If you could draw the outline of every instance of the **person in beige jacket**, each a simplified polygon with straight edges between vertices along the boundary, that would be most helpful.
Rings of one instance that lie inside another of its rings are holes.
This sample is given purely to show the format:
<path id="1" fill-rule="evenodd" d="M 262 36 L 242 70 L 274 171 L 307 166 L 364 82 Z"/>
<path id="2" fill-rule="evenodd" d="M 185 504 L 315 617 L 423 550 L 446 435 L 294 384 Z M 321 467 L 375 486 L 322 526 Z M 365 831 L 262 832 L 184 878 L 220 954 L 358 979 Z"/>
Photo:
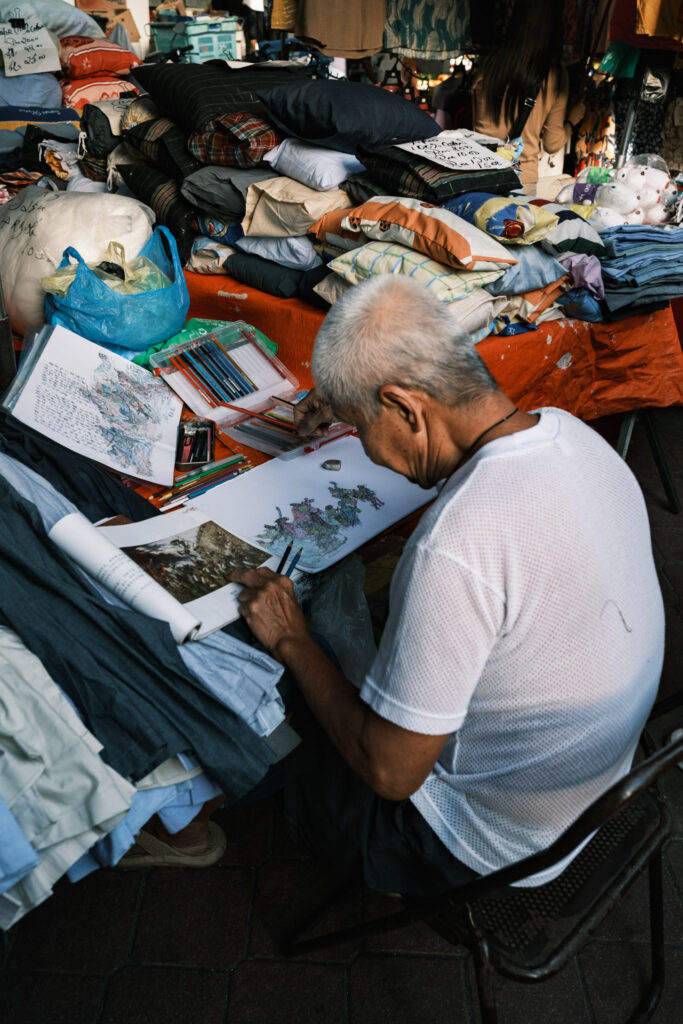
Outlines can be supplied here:
<path id="1" fill-rule="evenodd" d="M 534 184 L 538 177 L 538 159 L 541 149 L 553 153 L 563 148 L 583 114 L 583 103 L 576 104 L 568 111 L 569 80 L 566 70 L 561 66 L 563 27 L 563 3 L 544 0 L 517 0 L 512 11 L 509 28 L 504 41 L 485 58 L 473 88 L 473 126 L 477 131 L 504 139 L 518 137 L 520 124 L 523 149 L 520 160 L 522 183 Z"/>

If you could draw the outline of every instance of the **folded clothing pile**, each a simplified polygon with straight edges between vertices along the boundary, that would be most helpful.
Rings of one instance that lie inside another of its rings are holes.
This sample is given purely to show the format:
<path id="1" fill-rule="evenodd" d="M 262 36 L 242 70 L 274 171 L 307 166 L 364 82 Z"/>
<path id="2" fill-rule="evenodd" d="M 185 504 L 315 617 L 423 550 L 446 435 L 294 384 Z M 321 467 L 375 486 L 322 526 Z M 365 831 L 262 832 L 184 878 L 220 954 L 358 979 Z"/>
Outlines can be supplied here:
<path id="1" fill-rule="evenodd" d="M 683 227 L 671 225 L 641 225 L 633 224 L 612 227 L 599 232 L 605 247 L 605 256 L 600 260 L 604 285 L 604 299 L 608 320 L 663 307 L 672 299 L 683 295 Z"/>
<path id="2" fill-rule="evenodd" d="M 598 233 L 580 217 L 509 194 L 520 185 L 512 167 L 449 169 L 401 146 L 426 140 L 440 132 L 432 118 L 400 96 L 353 82 L 310 79 L 301 67 L 269 63 L 236 67 L 218 61 L 195 65 L 164 64 L 137 68 L 134 77 L 149 94 L 132 101 L 106 138 L 110 188 L 123 183 L 131 193 L 149 206 L 174 235 L 187 268 L 203 273 L 222 273 L 281 298 L 301 297 L 325 307 L 358 282 L 383 273 L 410 274 L 451 306 L 462 324 L 477 340 L 494 330 L 511 330 L 564 314 L 558 302 L 574 282 L 571 269 L 560 263 L 560 255 L 594 255 L 603 249 Z M 98 148 L 95 129 L 104 114 L 96 107 L 83 117 L 88 155 Z"/>

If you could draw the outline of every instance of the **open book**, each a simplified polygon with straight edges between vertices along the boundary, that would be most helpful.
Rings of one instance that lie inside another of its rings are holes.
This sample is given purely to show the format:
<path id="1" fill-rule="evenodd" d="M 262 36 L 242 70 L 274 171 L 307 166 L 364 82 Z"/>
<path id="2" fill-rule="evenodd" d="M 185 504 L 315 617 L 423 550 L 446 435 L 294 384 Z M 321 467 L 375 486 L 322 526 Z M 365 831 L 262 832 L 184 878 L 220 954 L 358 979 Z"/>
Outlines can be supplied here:
<path id="1" fill-rule="evenodd" d="M 199 639 L 238 618 L 237 585 L 228 581 L 229 574 L 237 568 L 275 567 L 276 560 L 266 551 L 225 530 L 196 509 L 188 507 L 162 516 L 127 525 L 94 527 L 81 513 L 69 514 L 57 522 L 49 532 L 50 539 L 78 565 L 134 609 L 167 622 L 177 643 Z"/>
<path id="2" fill-rule="evenodd" d="M 50 439 L 77 453 L 84 455 L 116 471 L 144 480 L 169 486 L 173 483 L 177 430 L 183 403 L 168 386 L 148 370 L 59 326 L 46 326 L 34 336 L 22 359 L 18 373 L 1 403 L 14 417 Z"/>

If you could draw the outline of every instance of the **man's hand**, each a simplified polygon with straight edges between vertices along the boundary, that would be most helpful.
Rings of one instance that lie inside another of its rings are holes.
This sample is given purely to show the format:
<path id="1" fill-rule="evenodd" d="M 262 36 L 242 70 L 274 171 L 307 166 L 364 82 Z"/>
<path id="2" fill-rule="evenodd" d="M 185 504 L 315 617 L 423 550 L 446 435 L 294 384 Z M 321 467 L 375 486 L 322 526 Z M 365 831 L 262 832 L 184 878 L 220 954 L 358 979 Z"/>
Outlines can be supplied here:
<path id="1" fill-rule="evenodd" d="M 293 422 L 299 433 L 304 436 L 324 436 L 328 431 L 329 427 L 335 418 L 332 408 L 314 387 L 294 408 L 293 417 Z"/>
<path id="2" fill-rule="evenodd" d="M 256 638 L 278 661 L 278 645 L 284 642 L 308 637 L 308 630 L 305 618 L 295 597 L 291 580 L 268 569 L 262 568 L 254 570 L 235 570 L 230 577 L 231 581 L 243 584 L 243 588 L 238 596 L 240 613 Z"/>

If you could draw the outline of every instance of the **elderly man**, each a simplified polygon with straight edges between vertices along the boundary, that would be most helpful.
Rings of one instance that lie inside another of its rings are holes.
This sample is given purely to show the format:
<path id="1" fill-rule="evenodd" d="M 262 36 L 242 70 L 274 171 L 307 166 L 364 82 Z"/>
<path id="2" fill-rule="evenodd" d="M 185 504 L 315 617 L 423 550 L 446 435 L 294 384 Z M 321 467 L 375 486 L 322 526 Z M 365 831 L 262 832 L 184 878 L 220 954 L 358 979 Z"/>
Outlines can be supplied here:
<path id="1" fill-rule="evenodd" d="M 312 365 L 317 387 L 299 417 L 311 429 L 336 417 L 355 424 L 368 457 L 426 488 L 441 484 L 440 492 L 407 544 L 392 581 L 389 616 L 376 659 L 359 692 L 312 640 L 289 581 L 266 570 L 241 573 L 241 613 L 257 638 L 293 675 L 313 717 L 300 716 L 304 741 L 288 779 L 289 814 L 298 835 L 320 856 L 363 868 L 366 883 L 379 890 L 424 893 L 437 891 L 518 860 L 552 842 L 598 794 L 627 771 L 658 686 L 663 656 L 664 619 L 643 498 L 630 469 L 592 429 L 559 408 L 522 412 L 501 392 L 451 310 L 409 279 L 386 277 L 351 289 L 329 312 L 316 339 Z M 562 867 L 531 882 L 548 881 Z"/>

